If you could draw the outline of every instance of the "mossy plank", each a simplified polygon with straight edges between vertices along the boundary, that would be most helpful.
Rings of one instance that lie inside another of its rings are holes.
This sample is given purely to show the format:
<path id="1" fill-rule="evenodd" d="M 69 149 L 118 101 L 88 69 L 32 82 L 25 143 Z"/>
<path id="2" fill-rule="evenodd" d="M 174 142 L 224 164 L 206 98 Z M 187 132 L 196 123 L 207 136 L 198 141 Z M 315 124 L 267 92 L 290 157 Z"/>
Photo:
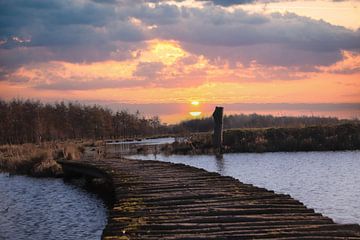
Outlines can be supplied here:
<path id="1" fill-rule="evenodd" d="M 105 159 L 98 161 L 88 160 L 80 162 L 62 162 L 62 164 L 70 165 L 74 163 L 77 168 L 96 169 L 110 179 L 114 189 L 116 201 L 109 213 L 108 223 L 103 232 L 103 239 L 109 240 L 116 239 L 166 239 L 181 240 L 190 239 L 298 239 L 360 239 L 360 225 L 352 224 L 341 225 L 307 207 L 302 203 L 286 194 L 277 194 L 272 191 L 249 184 L 245 184 L 231 177 L 225 177 L 199 169 L 183 165 L 156 161 L 143 161 L 123 159 Z"/>

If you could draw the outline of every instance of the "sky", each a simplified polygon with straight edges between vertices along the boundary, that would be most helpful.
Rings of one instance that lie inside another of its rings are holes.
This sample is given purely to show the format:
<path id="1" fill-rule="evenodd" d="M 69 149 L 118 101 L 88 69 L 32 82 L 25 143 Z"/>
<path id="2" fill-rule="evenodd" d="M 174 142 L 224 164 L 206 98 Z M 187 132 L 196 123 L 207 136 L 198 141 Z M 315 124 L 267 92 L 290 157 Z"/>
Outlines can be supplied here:
<path id="1" fill-rule="evenodd" d="M 140 110 L 145 115 L 159 115 L 164 122 L 171 123 L 196 117 L 208 116 L 216 105 L 225 106 L 225 113 L 253 113 L 283 115 L 307 115 L 334 116 L 342 118 L 360 118 L 360 0 L 354 0 L 184 0 L 170 1 L 162 0 L 0 0 L 0 98 L 7 100 L 15 98 L 28 99 L 38 99 L 45 102 L 71 101 L 108 106 L 115 110 L 124 108 L 130 111 Z"/>

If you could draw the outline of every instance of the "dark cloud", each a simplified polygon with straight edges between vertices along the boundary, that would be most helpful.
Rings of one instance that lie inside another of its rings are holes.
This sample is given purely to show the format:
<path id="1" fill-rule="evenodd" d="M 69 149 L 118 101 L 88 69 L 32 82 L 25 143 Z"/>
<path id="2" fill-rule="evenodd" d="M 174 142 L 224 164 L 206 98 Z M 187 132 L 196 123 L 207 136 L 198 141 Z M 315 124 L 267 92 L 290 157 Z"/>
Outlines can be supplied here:
<path id="1" fill-rule="evenodd" d="M 197 0 L 200 1 L 207 2 L 215 4 L 220 6 L 227 7 L 237 5 L 249 4 L 254 3 L 262 3 L 267 4 L 265 3 L 282 2 L 286 2 L 297 1 L 295 0 Z M 331 0 L 334 2 L 343 2 L 348 0 Z M 179 2 L 184 1 L 182 0 L 178 0 Z M 165 0 L 159 0 L 162 1 L 167 1 Z"/>
<path id="2" fill-rule="evenodd" d="M 342 59 L 343 57 L 340 51 L 336 50 L 327 52 L 317 52 L 309 50 L 303 50 L 286 47 L 281 44 L 261 44 L 241 46 L 234 46 L 230 47 L 224 46 L 217 46 L 188 43 L 184 43 L 182 46 L 188 51 L 200 55 L 205 55 L 214 65 L 218 59 L 225 59 L 230 62 L 230 66 L 235 66 L 238 61 L 245 66 L 249 66 L 254 60 L 259 64 L 267 66 L 282 66 L 286 67 L 297 66 L 303 71 L 316 71 L 315 67 L 319 65 L 324 66 L 328 66 Z"/>
<path id="3" fill-rule="evenodd" d="M 330 71 L 331 73 L 342 74 L 350 74 L 359 73 L 360 71 L 360 67 L 355 67 L 351 69 L 338 70 Z"/>
<path id="4" fill-rule="evenodd" d="M 156 7 L 152 8 L 147 5 L 137 5 L 131 10 L 132 12 L 132 16 L 133 16 L 140 19 L 146 23 L 151 24 L 149 25 L 156 24 L 163 25 L 174 24 L 178 22 L 182 16 L 181 13 L 182 10 L 176 6 L 174 5 L 162 4 L 160 5 L 156 5 Z"/>
<path id="5" fill-rule="evenodd" d="M 289 66 L 330 65 L 341 59 L 341 50 L 360 51 L 360 31 L 354 31 L 338 26 L 334 26 L 323 21 L 318 21 L 292 14 L 263 16 L 258 14 L 249 14 L 243 11 L 239 10 L 230 13 L 219 9 L 215 7 L 208 7 L 207 11 L 195 9 L 191 10 L 187 18 L 183 18 L 174 26 L 163 26 L 157 29 L 157 33 L 164 38 L 173 39 L 179 39 L 189 51 L 205 55 L 215 59 L 220 58 L 227 59 L 233 62 L 239 61 L 245 64 L 252 61 L 269 65 L 276 65 Z"/>
<path id="6" fill-rule="evenodd" d="M 144 77 L 147 79 L 151 79 L 153 80 L 157 78 L 158 76 L 158 75 L 164 67 L 164 65 L 160 62 L 141 62 L 143 63 L 139 63 L 135 72 L 134 71 L 134 76 L 137 76 Z"/>
<path id="7" fill-rule="evenodd" d="M 141 30 L 128 21 L 128 16 L 126 12 L 119 14 L 113 6 L 98 4 L 91 1 L 48 0 L 47 9 L 41 8 L 37 8 L 39 2 L 35 1 L 29 1 L 16 0 L 7 2 L 1 1 L 0 4 L 1 13 L 0 22 L 0 38 L 8 40 L 15 36 L 18 37 L 31 39 L 27 46 L 61 46 L 66 47 L 70 45 L 85 45 L 92 46 L 100 44 L 111 44 L 111 40 L 137 41 L 144 40 Z"/>
<path id="8" fill-rule="evenodd" d="M 256 1 L 252 0 L 210 0 L 212 1 L 208 1 L 214 3 L 215 5 L 219 5 L 227 7 L 227 6 L 238 5 L 251 3 Z"/>
<path id="9" fill-rule="evenodd" d="M 94 2 L 101 4 L 115 4 L 119 2 L 116 0 L 91 0 Z"/>
<path id="10" fill-rule="evenodd" d="M 208 3 L 212 3 L 212 4 L 221 6 L 225 7 L 229 7 L 229 6 L 247 4 L 252 3 L 258 1 L 256 0 L 196 0 L 196 1 Z M 145 2 L 151 2 L 155 3 L 162 2 L 166 2 L 170 0 L 145 0 Z M 184 0 L 174 0 L 177 2 L 182 2 L 186 0 Z"/>
<path id="11" fill-rule="evenodd" d="M 360 31 L 352 31 L 343 27 L 335 26 L 322 21 L 313 20 L 308 18 L 289 13 L 284 15 L 276 14 L 269 16 L 262 16 L 258 14 L 249 14 L 241 10 L 237 10 L 232 13 L 213 7 L 209 7 L 206 11 L 201 9 L 193 9 L 187 18 L 183 18 L 174 25 L 158 27 L 157 32 L 160 36 L 174 39 L 178 39 L 186 42 L 216 46 L 226 46 L 230 47 L 241 46 L 246 46 L 258 44 L 280 44 L 286 47 L 303 50 L 314 51 L 318 52 L 335 51 L 342 49 L 360 49 Z"/>
<path id="12" fill-rule="evenodd" d="M 216 5 L 224 7 L 228 7 L 232 6 L 248 4 L 255 3 L 262 3 L 267 4 L 265 3 L 284 2 L 288 2 L 297 1 L 295 0 L 194 0 L 196 1 L 213 4 Z M 144 0 L 144 2 L 150 2 L 155 3 L 164 2 L 168 2 L 171 0 Z M 348 0 L 346 0 L 331 0 L 334 2 L 344 2 Z M 105 2 L 111 2 L 115 3 L 117 1 L 115 0 L 107 0 L 109 1 L 103 0 Z M 183 2 L 186 0 L 172 0 L 174 1 L 179 2 Z M 102 2 L 102 0 L 93 0 L 95 1 Z M 360 0 L 356 0 L 354 1 L 358 1 Z"/>

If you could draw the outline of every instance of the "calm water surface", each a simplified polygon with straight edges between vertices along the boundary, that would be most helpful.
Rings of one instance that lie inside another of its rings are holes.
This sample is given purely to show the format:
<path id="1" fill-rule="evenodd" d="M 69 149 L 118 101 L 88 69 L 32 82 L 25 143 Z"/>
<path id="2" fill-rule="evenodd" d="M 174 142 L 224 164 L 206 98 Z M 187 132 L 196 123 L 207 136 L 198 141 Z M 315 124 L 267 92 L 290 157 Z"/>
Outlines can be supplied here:
<path id="1" fill-rule="evenodd" d="M 95 239 L 100 239 L 101 235 L 106 223 L 107 215 L 106 205 L 97 196 L 71 184 L 66 184 L 60 179 L 40 179 L 21 176 L 12 176 L 0 173 L 0 239 L 19 240 L 37 240 L 44 239 L 51 240 L 60 239 L 65 240 L 86 239 L 90 240 Z"/>
<path id="2" fill-rule="evenodd" d="M 136 155 L 131 157 L 137 159 L 155 159 L 168 162 L 181 163 L 189 165 L 236 178 L 243 182 L 252 184 L 274 190 L 280 193 L 287 193 L 319 212 L 332 218 L 339 223 L 360 223 L 360 151 L 346 151 L 344 152 L 307 152 L 285 153 L 265 153 L 261 154 L 251 153 L 224 154 L 222 159 L 207 155 L 197 156 L 192 156 Z"/>
<path id="3" fill-rule="evenodd" d="M 163 138 L 144 139 L 139 140 L 127 141 L 117 141 L 107 142 L 107 145 L 124 145 L 122 144 L 129 145 L 154 145 L 169 144 L 174 143 L 176 139 L 173 137 L 165 137 Z"/>

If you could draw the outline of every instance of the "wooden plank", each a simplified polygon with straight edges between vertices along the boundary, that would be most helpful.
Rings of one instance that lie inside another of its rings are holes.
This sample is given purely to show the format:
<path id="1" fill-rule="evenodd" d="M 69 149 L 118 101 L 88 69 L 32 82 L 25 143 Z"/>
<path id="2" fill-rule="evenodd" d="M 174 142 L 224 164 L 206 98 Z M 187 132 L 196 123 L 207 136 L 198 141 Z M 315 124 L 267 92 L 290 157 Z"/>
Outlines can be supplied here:
<path id="1" fill-rule="evenodd" d="M 123 159 L 105 159 L 101 161 L 86 159 L 80 163 L 72 161 L 61 162 L 62 166 L 87 174 L 102 173 L 112 181 L 117 201 L 109 212 L 108 223 L 103 232 L 103 239 L 211 239 L 355 239 L 360 239 L 360 225 L 350 224 L 341 225 L 305 206 L 300 202 L 285 194 L 278 194 L 263 188 L 259 188 L 249 184 L 244 184 L 233 178 L 220 176 L 220 175 L 180 164 L 176 164 L 154 161 L 143 161 Z"/>

